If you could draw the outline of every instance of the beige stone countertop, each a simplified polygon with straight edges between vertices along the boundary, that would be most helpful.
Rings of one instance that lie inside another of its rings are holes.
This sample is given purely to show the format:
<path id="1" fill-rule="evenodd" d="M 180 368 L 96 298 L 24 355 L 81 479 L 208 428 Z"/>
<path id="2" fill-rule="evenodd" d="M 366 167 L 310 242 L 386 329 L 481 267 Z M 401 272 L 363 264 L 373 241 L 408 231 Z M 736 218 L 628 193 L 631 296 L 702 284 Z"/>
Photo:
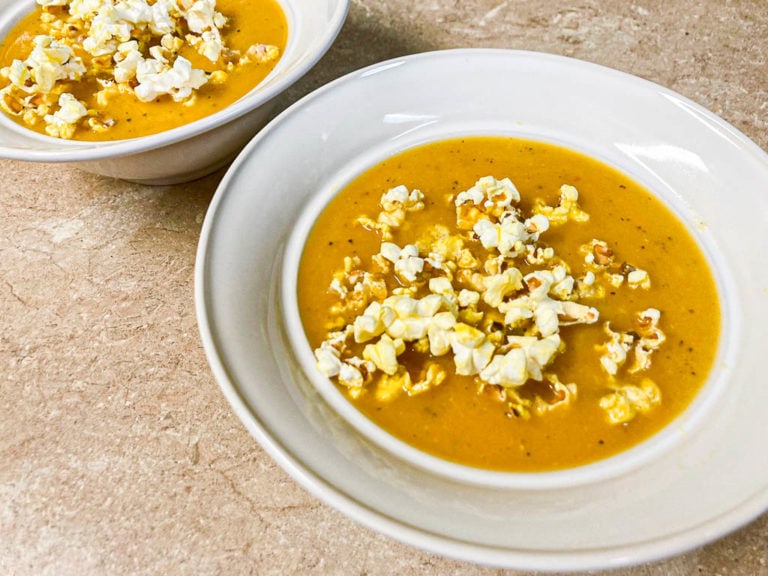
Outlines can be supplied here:
<path id="1" fill-rule="evenodd" d="M 194 257 L 203 217 L 224 170 L 196 182 L 176 186 L 148 187 L 91 175 L 66 166 L 0 161 L 0 575 L 242 574 L 459 575 L 515 574 L 431 555 L 363 528 L 309 494 L 273 462 L 236 418 L 211 375 L 197 331 L 193 298 Z M 506 47 L 568 55 L 644 77 L 682 93 L 735 125 L 764 149 L 768 149 L 768 3 L 764 0 L 352 0 L 347 22 L 327 56 L 280 100 L 280 108 L 337 76 L 377 61 L 420 51 L 457 47 Z M 768 514 L 712 544 L 666 561 L 608 572 L 615 576 L 768 575 Z"/>

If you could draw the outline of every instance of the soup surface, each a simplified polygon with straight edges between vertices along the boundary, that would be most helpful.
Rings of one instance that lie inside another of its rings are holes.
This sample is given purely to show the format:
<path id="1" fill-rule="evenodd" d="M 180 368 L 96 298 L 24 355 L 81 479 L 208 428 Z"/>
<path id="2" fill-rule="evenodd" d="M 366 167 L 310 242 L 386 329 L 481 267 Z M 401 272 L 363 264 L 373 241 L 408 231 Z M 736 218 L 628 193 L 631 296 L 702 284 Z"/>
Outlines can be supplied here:
<path id="1" fill-rule="evenodd" d="M 23 126 L 54 137 L 83 140 L 116 140 L 143 136 L 174 128 L 217 112 L 246 94 L 266 77 L 279 60 L 287 42 L 287 22 L 278 0 L 40 0 L 37 9 L 19 22 L 0 44 L 0 109 Z"/>
<path id="2" fill-rule="evenodd" d="M 645 189 L 620 172 L 582 154 L 550 144 L 504 137 L 471 137 L 431 143 L 405 151 L 367 170 L 344 188 L 321 213 L 307 241 L 300 265 L 297 291 L 302 320 L 320 371 L 332 379 L 362 413 L 393 435 L 422 450 L 445 459 L 480 468 L 511 471 L 545 471 L 581 465 L 621 452 L 654 434 L 684 410 L 707 378 L 716 354 L 720 325 L 719 301 L 713 277 L 699 247 L 676 216 Z"/>

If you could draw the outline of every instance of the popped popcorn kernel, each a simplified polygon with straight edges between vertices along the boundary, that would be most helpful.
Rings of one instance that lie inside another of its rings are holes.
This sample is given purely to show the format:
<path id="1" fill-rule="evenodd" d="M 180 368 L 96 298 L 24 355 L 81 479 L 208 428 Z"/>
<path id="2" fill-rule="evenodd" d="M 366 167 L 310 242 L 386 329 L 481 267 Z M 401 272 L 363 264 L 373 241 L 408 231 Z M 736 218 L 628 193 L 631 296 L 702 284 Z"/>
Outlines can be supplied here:
<path id="1" fill-rule="evenodd" d="M 560 187 L 560 197 L 558 205 L 554 207 L 549 206 L 538 200 L 534 206 L 534 213 L 538 215 L 542 215 L 547 217 L 550 225 L 563 225 L 569 221 L 578 222 L 585 222 L 589 220 L 589 214 L 582 210 L 578 202 L 579 198 L 578 190 L 573 186 L 565 184 Z"/>
<path id="2" fill-rule="evenodd" d="M 396 373 L 399 365 L 396 357 L 405 350 L 403 339 L 394 340 L 385 334 L 375 343 L 366 345 L 363 351 L 363 358 L 373 363 L 377 369 L 390 376 Z"/>
<path id="3" fill-rule="evenodd" d="M 47 125 L 46 132 L 51 136 L 58 137 L 64 139 L 69 139 L 73 136 L 77 122 L 82 118 L 88 116 L 88 111 L 85 106 L 72 95 L 68 93 L 64 93 L 59 97 L 58 104 L 58 110 L 51 115 L 46 115 L 44 119 Z"/>
<path id="4" fill-rule="evenodd" d="M 424 268 L 424 259 L 419 256 L 419 251 L 417 246 L 413 244 L 406 245 L 402 248 L 391 242 L 383 242 L 381 245 L 380 254 L 387 260 L 393 263 L 395 272 L 400 278 L 407 282 L 415 282 Z"/>
<path id="5" fill-rule="evenodd" d="M 612 424 L 624 424 L 631 421 L 639 414 L 647 414 L 661 403 L 661 393 L 658 387 L 652 380 L 646 378 L 638 385 L 631 385 L 627 384 L 618 386 L 615 391 L 602 397 L 599 402 L 600 408 L 605 411 L 607 420 Z"/>
<path id="6" fill-rule="evenodd" d="M 634 352 L 634 361 L 628 369 L 630 374 L 648 370 L 651 365 L 651 354 L 660 347 L 666 339 L 664 332 L 658 327 L 661 314 L 658 309 L 650 308 L 636 314 L 635 329 L 623 332 L 613 331 L 607 322 L 603 328 L 610 339 L 596 349 L 602 352 L 600 359 L 603 369 L 612 376 L 616 376 L 619 370 L 627 360 L 630 352 Z"/>

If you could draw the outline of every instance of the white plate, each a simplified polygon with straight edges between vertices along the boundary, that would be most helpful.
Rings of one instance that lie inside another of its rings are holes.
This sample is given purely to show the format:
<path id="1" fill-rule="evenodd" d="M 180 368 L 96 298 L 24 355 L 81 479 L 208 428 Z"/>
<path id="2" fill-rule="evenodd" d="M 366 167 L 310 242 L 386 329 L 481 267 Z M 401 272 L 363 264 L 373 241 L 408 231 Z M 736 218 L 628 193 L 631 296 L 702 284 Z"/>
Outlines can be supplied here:
<path id="1" fill-rule="evenodd" d="M 364 524 L 397 539 L 443 555 L 496 566 L 530 570 L 581 570 L 617 567 L 666 557 L 706 543 L 748 522 L 768 508 L 768 452 L 763 447 L 764 423 L 768 418 L 768 391 L 763 374 L 763 326 L 768 320 L 768 156 L 732 126 L 674 92 L 632 76 L 576 60 L 528 52 L 471 49 L 428 53 L 385 62 L 345 76 L 308 96 L 280 115 L 247 146 L 221 183 L 204 223 L 197 259 L 196 298 L 201 336 L 214 374 L 228 400 L 251 433 L 296 480 L 320 498 Z M 425 473 L 367 442 L 326 405 L 298 367 L 283 331 L 278 293 L 282 250 L 294 223 L 318 189 L 342 186 L 353 173 L 379 158 L 427 140 L 479 133 L 509 134 L 551 140 L 595 156 L 627 172 L 655 192 L 689 224 L 714 266 L 725 301 L 727 332 L 715 377 L 728 382 L 705 426 L 679 432 L 686 437 L 657 458 L 619 477 L 572 487 L 542 490 L 465 485 Z"/>

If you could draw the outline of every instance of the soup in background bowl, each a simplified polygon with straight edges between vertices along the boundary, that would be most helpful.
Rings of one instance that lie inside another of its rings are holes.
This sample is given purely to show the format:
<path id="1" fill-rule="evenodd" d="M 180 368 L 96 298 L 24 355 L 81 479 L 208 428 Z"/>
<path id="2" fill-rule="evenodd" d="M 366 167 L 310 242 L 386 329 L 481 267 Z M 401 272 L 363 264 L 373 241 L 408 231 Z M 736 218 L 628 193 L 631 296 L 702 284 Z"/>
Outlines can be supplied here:
<path id="1" fill-rule="evenodd" d="M 239 0 L 213 0 L 165 1 L 125 0 L 116 3 L 109 0 L 87 3 L 68 0 L 38 0 L 36 8 L 12 28 L 0 43 L 0 110 L 22 126 L 57 138 L 81 140 L 115 140 L 145 136 L 187 124 L 221 110 L 257 86 L 273 69 L 286 49 L 287 19 L 277 0 L 261 0 L 248 4 Z"/>

